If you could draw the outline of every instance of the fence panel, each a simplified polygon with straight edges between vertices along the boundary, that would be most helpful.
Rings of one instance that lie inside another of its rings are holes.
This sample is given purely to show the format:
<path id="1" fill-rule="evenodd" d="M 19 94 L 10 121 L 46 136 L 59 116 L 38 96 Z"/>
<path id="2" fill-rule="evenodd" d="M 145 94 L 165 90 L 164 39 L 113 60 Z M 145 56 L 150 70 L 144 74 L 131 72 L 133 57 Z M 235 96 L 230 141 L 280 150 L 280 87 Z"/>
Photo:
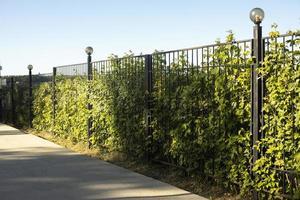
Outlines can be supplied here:
<path id="1" fill-rule="evenodd" d="M 2 87 L 2 92 L 1 96 L 2 102 L 2 121 L 6 123 L 10 123 L 18 127 L 28 126 L 29 122 L 29 105 L 30 101 L 29 94 L 29 76 L 6 76 L 1 78 L 6 81 L 6 85 Z M 38 74 L 36 75 L 32 75 L 32 82 L 33 90 L 38 87 L 42 83 L 51 81 L 52 77 L 52 74 Z"/>
<path id="2" fill-rule="evenodd" d="M 146 89 L 145 80 L 145 56 L 133 56 L 129 55 L 123 58 L 119 58 L 115 57 L 110 60 L 95 62 L 92 63 L 93 69 L 93 80 L 91 94 L 93 130 L 93 143 L 104 147 L 113 148 L 114 144 L 120 150 L 135 155 L 143 154 L 146 150 L 147 146 L 147 140 L 145 130 L 145 93 Z"/>
<path id="3" fill-rule="evenodd" d="M 153 58 L 154 102 L 154 112 L 153 116 L 154 124 L 154 146 L 156 158 L 177 165 L 181 166 L 189 170 L 195 171 L 215 177 L 226 177 L 228 172 L 224 170 L 224 166 L 228 167 L 229 163 L 227 162 L 233 154 L 229 155 L 228 151 L 233 151 L 240 152 L 242 148 L 250 148 L 250 144 L 244 144 L 234 139 L 239 134 L 249 134 L 250 118 L 249 120 L 250 109 L 250 65 L 246 63 L 250 56 L 251 46 L 251 40 L 234 42 L 173 51 L 154 53 Z M 232 144 L 225 144 L 228 138 L 232 138 Z"/>
<path id="4" fill-rule="evenodd" d="M 65 135 L 69 137 L 75 141 L 73 142 L 80 142 L 80 140 L 86 140 L 86 119 L 87 111 L 86 107 L 87 95 L 86 97 L 87 78 L 88 72 L 87 63 L 79 63 L 81 64 L 76 64 L 54 67 L 53 72 L 54 75 L 52 80 L 51 89 L 51 101 L 52 107 L 51 112 L 52 122 L 47 124 L 46 129 L 50 130 L 57 135 Z"/>
<path id="5" fill-rule="evenodd" d="M 265 94 L 262 101 L 263 107 L 263 118 L 262 133 L 259 146 L 260 150 L 259 158 L 254 169 L 260 173 L 256 180 L 257 183 L 261 183 L 262 192 L 261 197 L 264 198 L 266 193 L 285 198 L 292 199 L 296 191 L 300 184 L 299 179 L 300 178 L 299 167 L 295 160 L 295 156 L 300 150 L 299 136 L 300 130 L 299 122 L 297 122 L 297 112 L 299 112 L 299 95 L 300 81 L 299 72 L 300 56 L 299 58 L 300 47 L 299 43 L 300 39 L 299 35 L 295 34 L 269 37 L 264 38 L 265 59 L 261 72 L 263 74 L 265 85 L 261 92 Z M 277 180 L 273 186 L 269 184 L 273 179 Z"/>

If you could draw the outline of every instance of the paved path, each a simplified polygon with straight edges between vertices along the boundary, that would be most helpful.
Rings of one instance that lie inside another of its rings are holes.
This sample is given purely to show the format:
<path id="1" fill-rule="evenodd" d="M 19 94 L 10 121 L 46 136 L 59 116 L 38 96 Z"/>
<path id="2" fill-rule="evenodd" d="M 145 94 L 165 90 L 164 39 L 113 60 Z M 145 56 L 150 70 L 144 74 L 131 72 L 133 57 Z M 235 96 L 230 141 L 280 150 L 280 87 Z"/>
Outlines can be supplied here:
<path id="1" fill-rule="evenodd" d="M 25 134 L 16 129 L 0 123 L 0 200 L 7 200 L 92 200 L 101 199 L 114 200 L 118 199 L 123 200 L 133 199 L 150 200 L 154 199 L 169 200 L 205 200 L 205 198 L 195 195 L 165 183 L 156 180 L 130 171 L 106 162 L 75 153 L 55 144 L 30 134 Z"/>

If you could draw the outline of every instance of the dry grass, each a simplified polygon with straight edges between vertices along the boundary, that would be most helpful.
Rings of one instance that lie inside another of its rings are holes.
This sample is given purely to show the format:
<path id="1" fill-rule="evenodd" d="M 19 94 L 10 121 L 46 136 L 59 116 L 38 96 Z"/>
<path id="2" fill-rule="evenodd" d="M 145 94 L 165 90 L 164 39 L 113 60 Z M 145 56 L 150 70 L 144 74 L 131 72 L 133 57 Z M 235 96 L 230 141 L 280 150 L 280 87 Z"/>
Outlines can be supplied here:
<path id="1" fill-rule="evenodd" d="M 178 169 L 173 167 L 155 163 L 151 163 L 144 161 L 138 161 L 128 157 L 124 154 L 117 152 L 107 152 L 100 149 L 93 148 L 89 150 L 86 143 L 74 143 L 67 139 L 56 137 L 52 134 L 48 132 L 40 132 L 32 130 L 26 130 L 26 132 L 33 134 L 37 136 L 53 142 L 73 151 L 78 152 L 85 155 L 103 160 L 131 170 L 144 175 L 154 178 L 178 187 L 191 192 L 205 197 L 210 199 L 221 200 L 233 200 L 242 199 L 237 195 L 232 195 L 223 190 L 221 186 L 208 180 L 204 180 L 197 176 L 186 176 L 183 170 Z"/>

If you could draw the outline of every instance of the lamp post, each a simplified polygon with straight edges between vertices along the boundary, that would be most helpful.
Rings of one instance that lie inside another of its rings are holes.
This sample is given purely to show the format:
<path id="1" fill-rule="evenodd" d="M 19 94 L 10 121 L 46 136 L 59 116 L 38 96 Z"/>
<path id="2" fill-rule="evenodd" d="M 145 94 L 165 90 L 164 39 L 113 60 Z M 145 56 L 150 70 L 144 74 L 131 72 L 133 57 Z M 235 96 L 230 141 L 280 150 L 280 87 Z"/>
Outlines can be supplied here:
<path id="1" fill-rule="evenodd" d="M 30 63 L 27 67 L 29 71 L 29 128 L 32 128 L 32 71 L 33 67 Z"/>
<path id="2" fill-rule="evenodd" d="M 92 108 L 92 106 L 89 101 L 90 91 L 90 86 L 88 82 L 88 89 L 87 98 L 88 102 L 87 107 L 89 115 L 88 117 L 87 124 L 88 142 L 88 146 L 90 149 L 91 145 L 90 140 L 91 132 L 92 122 L 90 114 L 90 112 Z M 88 81 L 89 83 L 92 79 L 92 70 L 91 59 L 91 55 L 93 52 L 93 48 L 89 46 L 87 47 L 86 47 L 85 51 L 88 56 L 87 59 L 87 63 Z"/>
<path id="3" fill-rule="evenodd" d="M 254 165 L 258 158 L 259 158 L 259 154 L 258 150 L 254 147 L 258 142 L 262 136 L 261 128 L 263 125 L 263 112 L 262 108 L 263 100 L 264 81 L 262 76 L 258 73 L 258 69 L 261 65 L 263 58 L 264 53 L 263 51 L 262 28 L 260 25 L 264 18 L 264 11 L 260 8 L 255 8 L 250 11 L 250 17 L 251 21 L 255 24 L 253 28 L 252 52 L 252 57 L 254 58 L 254 62 L 251 68 L 251 129 L 252 137 L 253 145 L 252 143 L 253 153 L 253 157 L 252 164 Z M 254 190 L 253 193 L 253 199 L 256 200 L 258 199 L 258 192 Z M 252 176 L 255 177 L 255 173 L 253 173 Z"/>

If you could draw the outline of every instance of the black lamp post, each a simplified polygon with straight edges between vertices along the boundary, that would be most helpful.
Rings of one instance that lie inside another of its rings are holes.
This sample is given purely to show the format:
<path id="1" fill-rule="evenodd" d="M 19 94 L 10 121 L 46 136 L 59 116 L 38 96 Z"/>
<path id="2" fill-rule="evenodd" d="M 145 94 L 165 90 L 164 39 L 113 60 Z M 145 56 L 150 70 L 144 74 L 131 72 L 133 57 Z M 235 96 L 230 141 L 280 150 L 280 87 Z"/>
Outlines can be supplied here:
<path id="1" fill-rule="evenodd" d="M 89 141 L 91 134 L 92 121 L 91 119 L 90 112 L 92 108 L 92 106 L 89 102 L 90 86 L 88 86 L 88 92 L 87 96 L 88 102 L 87 107 L 89 115 L 88 117 L 87 124 L 88 141 L 88 146 L 90 149 L 91 145 L 90 140 Z M 88 56 L 87 61 L 88 82 L 90 82 L 92 79 L 92 70 L 91 59 L 91 55 L 93 52 L 93 48 L 89 46 L 87 47 L 86 47 L 85 51 Z"/>
<path id="2" fill-rule="evenodd" d="M 262 111 L 264 83 L 263 78 L 257 71 L 261 65 L 263 58 L 263 47 L 262 32 L 262 28 L 260 25 L 264 18 L 264 11 L 260 8 L 255 8 L 250 11 L 250 18 L 255 25 L 253 28 L 252 54 L 253 59 L 254 57 L 254 62 L 251 68 L 251 130 L 252 136 L 253 146 L 256 145 L 262 136 L 261 128 L 263 125 L 263 111 Z M 253 158 L 252 162 L 255 163 L 259 157 L 259 153 L 257 149 L 253 147 Z M 254 189 L 253 194 L 253 199 L 256 200 L 258 199 L 258 193 Z M 253 172 L 253 178 L 255 175 Z"/>
<path id="3" fill-rule="evenodd" d="M 30 65 L 27 66 L 29 67 L 27 67 L 29 71 L 29 128 L 32 128 L 32 71 L 33 67 L 30 63 Z"/>

